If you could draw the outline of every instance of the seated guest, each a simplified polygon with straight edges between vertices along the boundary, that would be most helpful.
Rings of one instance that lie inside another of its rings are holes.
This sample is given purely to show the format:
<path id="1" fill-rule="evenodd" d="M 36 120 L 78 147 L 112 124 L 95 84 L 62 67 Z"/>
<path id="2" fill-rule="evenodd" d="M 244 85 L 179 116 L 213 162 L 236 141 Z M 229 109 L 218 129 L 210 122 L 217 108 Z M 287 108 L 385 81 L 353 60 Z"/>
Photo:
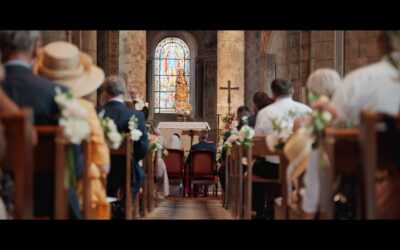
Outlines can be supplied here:
<path id="1" fill-rule="evenodd" d="M 198 144 L 192 145 L 191 149 L 186 161 L 186 164 L 189 165 L 191 164 L 192 152 L 198 150 L 208 150 L 213 152 L 212 154 L 212 158 L 215 163 L 216 161 L 216 152 L 214 143 L 211 143 L 207 142 L 208 138 L 208 131 L 202 131 L 199 136 L 199 142 Z M 194 192 L 195 196 L 196 196 L 198 192 L 198 188 L 196 184 Z M 207 194 L 207 187 L 205 187 L 205 194 Z"/>
<path id="2" fill-rule="evenodd" d="M 170 149 L 183 150 L 183 147 L 181 142 L 180 135 L 176 133 L 174 133 L 170 138 L 166 144 L 165 143 L 165 147 L 166 149 Z"/>
<path id="3" fill-rule="evenodd" d="M 144 182 L 144 174 L 142 168 L 139 163 L 146 155 L 149 149 L 147 132 L 143 114 L 139 111 L 128 108 L 124 103 L 123 99 L 126 89 L 126 84 L 122 77 L 116 75 L 107 77 L 104 82 L 103 85 L 102 99 L 107 101 L 104 106 L 100 107 L 98 111 L 104 110 L 104 116 L 113 119 L 120 133 L 129 133 L 129 122 L 132 116 L 135 116 L 138 120 L 138 125 L 137 129 L 141 131 L 142 135 L 138 141 L 133 142 L 133 150 L 131 166 L 132 170 L 132 195 L 135 196 Z M 111 168 L 107 180 L 107 196 L 117 197 L 118 190 L 120 189 L 124 190 L 126 176 L 125 167 L 125 156 L 111 156 Z M 123 208 L 124 208 L 125 197 L 124 195 L 121 205 L 119 213 L 124 214 Z"/>
<path id="4" fill-rule="evenodd" d="M 303 180 L 305 189 L 302 195 L 302 205 L 303 217 L 306 219 L 314 219 L 320 207 L 324 211 L 326 211 L 327 204 L 320 203 L 320 176 L 321 174 L 319 170 L 320 168 L 319 164 L 320 154 L 319 148 L 313 148 L 310 154 L 308 163 L 307 164 Z M 318 96 L 324 95 L 331 98 L 341 81 L 341 77 L 335 70 L 326 68 L 327 69 L 319 69 L 313 72 L 309 77 L 307 81 L 307 87 L 308 91 Z M 295 124 L 300 122 L 302 126 L 307 126 L 311 121 L 311 115 L 307 115 L 302 118 L 296 119 Z"/>
<path id="5" fill-rule="evenodd" d="M 356 127 L 360 122 L 360 115 L 363 109 L 369 108 L 374 111 L 392 116 L 398 115 L 400 110 L 400 34 L 399 30 L 391 31 L 382 31 L 379 38 L 379 46 L 382 50 L 383 58 L 378 62 L 355 70 L 347 74 L 343 81 L 339 86 L 332 99 L 332 106 L 337 110 L 337 122 L 344 122 Z M 399 171 L 395 170 L 389 173 L 385 173 L 379 170 L 376 175 L 385 176 L 382 180 L 376 182 L 377 219 L 396 219 L 400 218 L 400 210 L 397 208 L 400 203 L 400 194 L 398 191 L 400 188 L 400 175 Z M 397 139 L 394 143 L 399 147 Z M 396 157 L 399 155 L 395 153 Z"/>
<path id="6" fill-rule="evenodd" d="M 250 109 L 248 107 L 244 106 L 240 106 L 237 110 L 237 121 L 238 123 L 237 130 L 240 130 L 241 128 L 245 123 L 246 122 L 242 120 L 245 118 L 247 118 L 248 119 L 251 115 Z"/>
<path id="7" fill-rule="evenodd" d="M 93 164 L 90 166 L 91 190 L 91 198 L 94 218 L 99 219 L 109 219 L 103 215 L 107 214 L 107 210 L 102 214 L 101 209 L 109 210 L 106 196 L 105 187 L 100 183 L 104 183 L 103 179 L 108 174 L 110 166 L 109 150 L 100 121 L 97 115 L 94 105 L 84 98 L 97 90 L 104 80 L 104 72 L 99 68 L 92 64 L 92 60 L 89 55 L 80 51 L 74 44 L 61 41 L 59 42 L 53 42 L 45 46 L 40 56 L 37 61 L 37 73 L 42 76 L 45 77 L 71 89 L 74 96 L 88 113 L 88 119 L 90 130 L 90 142 L 91 146 L 90 155 L 90 162 Z M 72 78 L 65 74 L 66 68 L 56 68 L 63 62 L 69 62 L 66 64 L 71 66 L 69 70 L 70 75 L 75 75 Z M 78 184 L 78 189 L 80 196 L 81 204 L 82 202 L 82 194 L 83 184 L 81 180 Z M 83 72 L 77 74 L 76 69 L 80 67 L 84 68 Z"/>
<path id="8" fill-rule="evenodd" d="M 1 87 L 2 82 L 4 81 L 5 75 L 4 69 L 1 63 L 0 64 L 0 113 L 8 112 L 12 112 L 13 113 L 18 112 L 19 109 L 17 105 L 6 95 Z M 1 57 L 1 52 L 0 54 L 0 59 Z"/>
<path id="9" fill-rule="evenodd" d="M 293 90 L 291 82 L 286 79 L 278 78 L 272 81 L 271 86 L 274 102 L 260 110 L 257 115 L 255 129 L 255 133 L 268 135 L 274 132 L 273 119 L 279 120 L 284 119 L 289 123 L 289 128 L 293 123 L 295 118 L 299 117 L 311 112 L 311 109 L 307 106 L 292 99 Z M 253 167 L 253 174 L 265 178 L 276 179 L 278 178 L 279 160 L 279 156 L 271 156 L 257 159 Z M 257 213 L 257 219 L 265 218 L 266 215 L 264 209 L 265 197 L 264 192 L 266 187 L 270 187 L 274 190 L 280 190 L 276 185 L 266 185 L 263 183 L 253 183 L 253 195 L 254 207 Z M 269 190 L 267 193 L 267 207 L 269 214 L 267 215 L 273 217 L 274 198 L 276 198 L 276 193 Z"/>
<path id="10" fill-rule="evenodd" d="M 255 127 L 256 122 L 256 118 L 259 111 L 265 107 L 273 103 L 275 101 L 269 97 L 265 92 L 259 91 L 260 92 L 256 92 L 253 97 L 254 113 L 253 115 L 249 117 L 249 126 L 253 128 Z"/>
<path id="11" fill-rule="evenodd" d="M 57 85 L 63 92 L 68 89 L 42 77 L 34 75 L 32 71 L 32 65 L 36 59 L 39 52 L 40 42 L 40 35 L 39 31 L 31 31 L 18 30 L 14 31 L 0 31 L 0 49 L 6 73 L 6 77 L 3 84 L 3 88 L 6 94 L 20 107 L 29 107 L 33 109 L 35 125 L 58 125 L 59 108 L 54 99 L 56 95 L 55 88 Z M 35 199 L 35 216 L 39 217 L 52 216 L 54 211 L 53 204 L 54 194 L 53 175 L 42 171 L 35 173 L 35 189 L 34 193 Z M 68 191 L 71 218 L 80 218 L 79 204 L 76 192 L 72 188 Z M 75 172 L 78 178 L 83 174 L 83 161 L 80 146 L 73 146 Z"/>

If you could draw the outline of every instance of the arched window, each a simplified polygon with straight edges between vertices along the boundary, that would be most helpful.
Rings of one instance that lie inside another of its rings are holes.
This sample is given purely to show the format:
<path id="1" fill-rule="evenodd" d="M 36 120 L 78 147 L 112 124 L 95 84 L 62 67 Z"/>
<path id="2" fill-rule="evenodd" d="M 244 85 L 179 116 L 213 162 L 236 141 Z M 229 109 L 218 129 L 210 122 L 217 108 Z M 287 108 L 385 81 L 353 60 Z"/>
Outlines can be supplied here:
<path id="1" fill-rule="evenodd" d="M 154 105 L 155 113 L 175 113 L 174 109 L 176 85 L 175 83 L 177 75 L 179 74 L 179 69 L 183 69 L 188 82 L 188 95 L 190 99 L 190 51 L 186 43 L 181 39 L 174 37 L 169 37 L 162 40 L 157 46 L 155 51 L 154 66 Z"/>

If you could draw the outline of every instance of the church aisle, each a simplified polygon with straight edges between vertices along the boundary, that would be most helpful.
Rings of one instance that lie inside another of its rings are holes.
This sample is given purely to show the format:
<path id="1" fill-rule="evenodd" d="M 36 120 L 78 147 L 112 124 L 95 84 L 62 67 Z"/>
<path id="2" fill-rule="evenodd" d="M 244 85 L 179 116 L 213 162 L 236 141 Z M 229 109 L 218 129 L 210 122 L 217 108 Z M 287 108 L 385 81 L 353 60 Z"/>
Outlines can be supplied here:
<path id="1" fill-rule="evenodd" d="M 223 208 L 221 202 L 222 202 L 220 198 L 210 197 L 184 198 L 177 198 L 173 197 L 171 198 L 167 198 L 163 201 L 159 205 L 153 212 L 143 219 L 148 220 L 210 220 L 214 219 L 221 220 L 229 220 L 233 219 L 229 211 Z"/>

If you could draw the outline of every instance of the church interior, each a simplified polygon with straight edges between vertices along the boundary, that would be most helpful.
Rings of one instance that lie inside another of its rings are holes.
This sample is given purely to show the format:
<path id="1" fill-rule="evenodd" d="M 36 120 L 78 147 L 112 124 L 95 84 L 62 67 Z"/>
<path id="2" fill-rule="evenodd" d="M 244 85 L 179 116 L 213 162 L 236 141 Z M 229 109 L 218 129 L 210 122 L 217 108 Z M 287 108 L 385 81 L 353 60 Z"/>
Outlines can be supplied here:
<path id="1" fill-rule="evenodd" d="M 0 31 L 0 214 L 0 219 L 155 220 L 335 220 L 400 219 L 400 211 L 400 163 L 400 31 L 356 30 L 41 30 Z"/>

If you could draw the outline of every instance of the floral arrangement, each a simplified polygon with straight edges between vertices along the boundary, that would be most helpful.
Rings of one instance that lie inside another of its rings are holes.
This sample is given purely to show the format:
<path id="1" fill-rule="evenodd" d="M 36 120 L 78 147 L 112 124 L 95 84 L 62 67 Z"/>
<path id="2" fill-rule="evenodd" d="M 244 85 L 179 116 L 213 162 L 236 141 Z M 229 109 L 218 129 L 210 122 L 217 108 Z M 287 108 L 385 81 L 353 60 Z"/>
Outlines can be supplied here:
<path id="1" fill-rule="evenodd" d="M 138 118 L 134 115 L 133 114 L 128 123 L 128 127 L 130 131 L 130 134 L 132 141 L 138 141 L 141 137 L 143 135 L 141 131 L 137 129 L 138 125 Z"/>
<path id="2" fill-rule="evenodd" d="M 230 155 L 230 151 L 232 147 L 233 143 L 234 143 L 240 146 L 241 145 L 246 146 L 244 147 L 249 148 L 254 145 L 253 140 L 255 133 L 254 129 L 252 128 L 247 124 L 246 124 L 241 127 L 240 131 L 239 131 L 235 128 L 231 131 L 231 135 L 228 138 L 225 143 L 222 144 L 221 153 L 223 149 L 224 150 L 227 150 L 227 154 Z"/>
<path id="3" fill-rule="evenodd" d="M 231 125 L 235 120 L 235 114 L 231 112 L 228 112 L 223 118 L 222 116 L 222 120 L 225 124 L 224 127 L 225 129 L 229 129 Z"/>
<path id="4" fill-rule="evenodd" d="M 177 114 L 181 116 L 190 116 L 192 109 L 191 105 L 190 104 L 182 103 L 184 102 L 174 103 L 174 108 Z"/>
<path id="5" fill-rule="evenodd" d="M 102 111 L 99 115 L 99 116 L 101 123 L 106 139 L 108 146 L 113 149 L 118 149 L 122 143 L 123 137 L 118 131 L 115 123 L 111 118 L 107 117 L 104 118 L 104 111 Z"/>
<path id="6" fill-rule="evenodd" d="M 320 107 L 314 108 L 312 114 L 311 119 L 311 123 L 308 127 L 309 132 L 311 137 L 312 135 L 315 139 L 315 146 L 320 148 L 320 156 L 319 163 L 322 168 L 329 166 L 329 161 L 328 156 L 323 143 L 319 143 L 319 142 L 323 135 L 324 129 L 329 123 L 333 120 L 332 115 L 329 111 L 322 108 L 328 106 L 323 104 L 329 104 L 329 97 L 322 95 L 318 97 L 314 93 L 309 93 L 308 96 L 309 103 L 312 104 L 315 102 L 319 103 Z"/>
<path id="7" fill-rule="evenodd" d="M 83 140 L 87 138 L 90 132 L 89 124 L 87 118 L 87 111 L 79 104 L 78 100 L 74 98 L 71 91 L 69 90 L 63 93 L 59 87 L 56 87 L 55 91 L 56 91 L 55 101 L 61 111 L 61 116 L 59 119 L 59 125 L 64 128 L 64 136 L 70 143 L 80 145 Z"/>
<path id="8" fill-rule="evenodd" d="M 80 145 L 84 139 L 88 138 L 90 133 L 90 129 L 89 124 L 87 118 L 87 112 L 73 96 L 71 91 L 62 92 L 61 88 L 57 87 L 55 89 L 56 95 L 54 99 L 60 110 L 59 125 L 63 127 L 63 132 L 64 136 L 68 143 Z M 74 157 L 72 145 L 67 145 L 66 165 L 65 174 L 64 184 L 66 188 L 76 185 L 76 178 L 74 162 Z"/>
<path id="9" fill-rule="evenodd" d="M 273 152 L 274 152 L 279 149 L 283 149 L 285 143 L 291 134 L 292 133 L 294 120 L 297 117 L 297 113 L 293 110 L 291 110 L 288 114 L 288 116 L 273 117 L 271 120 L 273 128 L 273 133 L 269 134 L 266 138 L 266 142 L 269 149 Z"/>

